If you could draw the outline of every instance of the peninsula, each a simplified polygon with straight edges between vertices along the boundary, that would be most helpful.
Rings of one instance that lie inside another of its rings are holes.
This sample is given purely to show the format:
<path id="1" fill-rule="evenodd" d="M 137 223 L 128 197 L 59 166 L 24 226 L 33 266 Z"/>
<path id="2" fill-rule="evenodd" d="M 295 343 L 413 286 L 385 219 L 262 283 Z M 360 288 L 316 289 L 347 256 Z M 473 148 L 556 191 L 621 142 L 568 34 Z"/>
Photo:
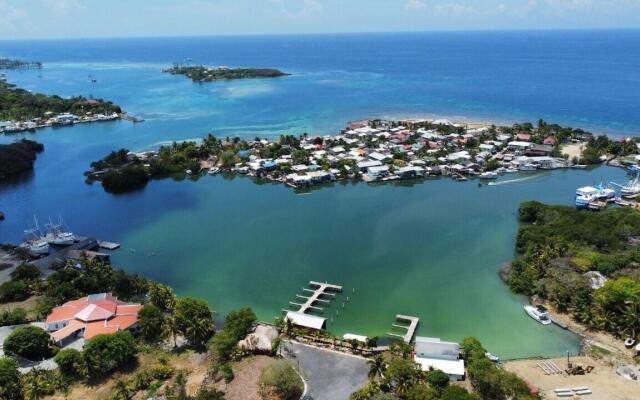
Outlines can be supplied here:
<path id="1" fill-rule="evenodd" d="M 10 144 L 0 144 L 0 180 L 33 168 L 34 159 L 35 161 L 37 154 L 45 149 L 43 145 L 34 141 L 23 139 L 23 140 Z"/>
<path id="2" fill-rule="evenodd" d="M 55 95 L 49 95 L 29 92 L 5 81 L 0 81 L 0 133 L 11 133 L 58 125 L 68 125 L 76 123 L 105 121 L 119 119 L 122 113 L 121 108 L 109 101 L 98 99 L 90 99 L 80 96 L 65 98 Z"/>
<path id="3" fill-rule="evenodd" d="M 263 68 L 233 68 L 221 67 L 193 66 L 176 64 L 173 67 L 162 70 L 173 75 L 184 75 L 196 82 L 207 82 L 225 80 L 249 79 L 258 78 L 275 78 L 290 75 L 277 69 Z"/>
<path id="4" fill-rule="evenodd" d="M 86 174 L 89 181 L 120 182 L 110 186 L 126 189 L 130 182 L 136 182 L 133 189 L 145 184 L 141 171 L 151 178 L 193 176 L 222 172 L 246 175 L 283 183 L 294 188 L 306 188 L 322 183 L 340 180 L 361 180 L 367 182 L 382 182 L 440 176 L 448 176 L 461 182 L 476 176 L 484 183 L 506 173 L 576 167 L 599 163 L 612 158 L 639 153 L 636 141 L 617 142 L 605 137 L 595 137 L 589 132 L 539 121 L 537 127 L 529 123 L 507 126 L 459 124 L 446 120 L 384 120 L 376 119 L 350 123 L 337 135 L 311 136 L 306 133 L 300 136 L 282 135 L 278 140 L 229 138 L 220 139 L 210 135 L 200 143 L 192 142 L 175 143 L 153 151 L 135 153 L 122 149 L 93 164 Z M 581 156 L 571 157 L 563 153 L 564 146 L 584 146 Z"/>

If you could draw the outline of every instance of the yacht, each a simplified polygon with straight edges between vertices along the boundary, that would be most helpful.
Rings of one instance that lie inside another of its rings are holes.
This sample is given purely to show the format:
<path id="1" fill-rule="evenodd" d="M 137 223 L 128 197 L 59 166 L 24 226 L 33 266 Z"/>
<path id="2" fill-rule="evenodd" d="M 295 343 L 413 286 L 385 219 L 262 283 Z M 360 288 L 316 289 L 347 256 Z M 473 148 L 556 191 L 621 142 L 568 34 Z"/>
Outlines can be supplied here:
<path id="1" fill-rule="evenodd" d="M 535 306 L 531 305 L 525 305 L 524 307 L 525 311 L 529 316 L 537 321 L 542 324 L 545 325 L 551 324 L 551 320 L 549 316 L 548 311 L 544 306 L 539 305 Z"/>
<path id="2" fill-rule="evenodd" d="M 575 204 L 576 208 L 587 208 L 590 203 L 598 199 L 598 195 L 599 191 L 595 187 L 589 186 L 578 188 L 576 191 Z"/>
<path id="3" fill-rule="evenodd" d="M 615 198 L 616 194 L 616 191 L 608 186 L 601 182 L 599 185 L 595 186 L 595 188 L 599 191 L 596 193 L 596 197 L 600 200 L 607 200 Z"/>
<path id="4" fill-rule="evenodd" d="M 481 173 L 479 176 L 480 179 L 497 179 L 498 177 L 498 173 L 494 172 L 486 171 L 488 172 Z"/>
<path id="5" fill-rule="evenodd" d="M 24 230 L 25 237 L 25 241 L 19 246 L 27 250 L 32 254 L 37 255 L 47 254 L 49 249 L 49 243 L 42 236 L 38 227 L 37 220 L 34 215 L 35 228 Z"/>
<path id="6" fill-rule="evenodd" d="M 66 230 L 60 215 L 58 224 L 54 224 L 50 218 L 49 224 L 44 224 L 48 231 L 45 238 L 49 244 L 60 245 L 72 245 L 75 241 L 75 235 L 67 229 Z"/>
<path id="7" fill-rule="evenodd" d="M 518 168 L 522 171 L 533 171 L 537 170 L 537 166 L 533 164 L 529 163 L 519 166 L 521 167 Z"/>

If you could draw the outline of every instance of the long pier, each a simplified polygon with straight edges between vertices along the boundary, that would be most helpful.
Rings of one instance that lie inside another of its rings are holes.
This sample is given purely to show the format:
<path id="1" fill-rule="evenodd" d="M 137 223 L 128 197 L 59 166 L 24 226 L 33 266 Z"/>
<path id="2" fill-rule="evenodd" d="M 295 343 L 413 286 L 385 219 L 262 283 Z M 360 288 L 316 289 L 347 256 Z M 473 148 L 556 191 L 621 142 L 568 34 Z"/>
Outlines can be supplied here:
<path id="1" fill-rule="evenodd" d="M 396 317 L 396 321 L 402 321 L 409 322 L 409 325 L 392 324 L 392 328 L 405 329 L 406 333 L 403 335 L 396 333 L 390 332 L 386 335 L 395 337 L 400 338 L 406 343 L 410 344 L 414 336 L 419 322 L 419 318 L 417 317 L 402 315 L 398 314 Z"/>

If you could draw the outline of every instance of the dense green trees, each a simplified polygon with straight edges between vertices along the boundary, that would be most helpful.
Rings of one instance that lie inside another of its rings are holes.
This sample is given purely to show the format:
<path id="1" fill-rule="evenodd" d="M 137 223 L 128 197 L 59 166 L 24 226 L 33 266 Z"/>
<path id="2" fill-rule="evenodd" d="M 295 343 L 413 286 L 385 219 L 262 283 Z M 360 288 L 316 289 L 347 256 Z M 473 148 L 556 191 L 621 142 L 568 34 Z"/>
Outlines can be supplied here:
<path id="1" fill-rule="evenodd" d="M 18 364 L 14 359 L 7 357 L 0 357 L 0 400 L 22 400 L 22 396 L 21 375 L 18 369 Z"/>
<path id="2" fill-rule="evenodd" d="M 149 181 L 149 176 L 144 167 L 137 165 L 129 165 L 117 170 L 112 170 L 106 173 L 102 177 L 102 185 L 107 192 L 112 193 L 122 193 L 136 189 L 144 188 Z"/>
<path id="3" fill-rule="evenodd" d="M 256 320 L 254 312 L 249 308 L 244 308 L 236 311 L 232 311 L 226 315 L 222 330 L 215 335 L 211 341 L 210 348 L 216 357 L 217 361 L 221 364 L 228 362 L 239 341 L 245 338 L 249 329 Z"/>
<path id="4" fill-rule="evenodd" d="M 34 141 L 23 139 L 22 140 L 9 144 L 0 144 L 0 179 L 28 170 L 32 169 L 37 153 L 41 152 L 45 149 L 43 145 Z"/>
<path id="5" fill-rule="evenodd" d="M 95 336 L 85 344 L 83 352 L 83 358 L 86 365 L 88 376 L 92 378 L 102 377 L 111 372 L 133 361 L 137 353 L 137 349 L 135 341 L 130 332 L 126 331 L 121 331 L 113 334 L 101 334 Z"/>
<path id="6" fill-rule="evenodd" d="M 166 321 L 164 313 L 159 308 L 152 304 L 145 304 L 138 314 L 139 319 L 138 323 L 140 335 L 142 339 L 149 343 L 157 343 L 162 340 L 165 330 L 164 326 Z"/>
<path id="7" fill-rule="evenodd" d="M 121 113 L 122 111 L 119 107 L 108 101 L 104 101 L 100 99 L 94 100 L 90 100 L 79 96 L 66 99 L 55 95 L 51 96 L 38 93 L 32 93 L 26 90 L 17 87 L 4 81 L 0 81 L 0 120 L 7 120 L 24 121 L 36 118 L 44 118 L 46 112 L 51 112 L 55 114 L 68 112 L 77 115 L 82 116 L 89 112 L 110 114 L 114 112 Z"/>
<path id="8" fill-rule="evenodd" d="M 278 360 L 264 369 L 261 373 L 259 380 L 260 391 L 263 398 L 277 398 L 283 400 L 295 400 L 299 399 L 303 392 L 304 388 L 301 378 L 293 368 L 290 363 L 284 360 Z"/>
<path id="9" fill-rule="evenodd" d="M 3 346 L 4 352 L 9 355 L 16 355 L 29 360 L 41 360 L 52 356 L 52 348 L 53 344 L 50 335 L 42 329 L 31 325 L 17 327 L 5 340 Z"/>
<path id="10" fill-rule="evenodd" d="M 203 300 L 195 299 L 188 297 L 184 297 L 177 300 L 174 313 L 175 322 L 178 329 L 192 345 L 202 347 L 214 333 L 213 312 L 209 307 L 207 302 Z"/>
<path id="11" fill-rule="evenodd" d="M 196 82 L 208 82 L 222 80 L 229 80 L 253 78 L 271 78 L 289 75 L 277 69 L 239 68 L 211 68 L 204 66 L 199 66 L 179 65 L 177 64 L 162 71 L 175 75 L 184 75 Z"/>
<path id="12" fill-rule="evenodd" d="M 31 291 L 28 284 L 20 280 L 11 280 L 0 285 L 0 303 L 16 302 L 25 300 L 30 297 Z"/>
<path id="13" fill-rule="evenodd" d="M 637 278 L 640 265 L 640 253 L 633 243 L 640 234 L 640 212 L 632 209 L 611 209 L 597 213 L 576 210 L 570 207 L 550 206 L 535 202 L 526 202 L 521 205 L 519 212 L 520 221 L 524 224 L 519 230 L 516 242 L 518 256 L 513 262 L 507 281 L 513 291 L 530 295 L 537 295 L 548 300 L 561 312 L 570 312 L 574 318 L 592 328 L 603 329 L 618 335 L 628 335 L 636 337 L 640 332 L 640 314 L 634 311 L 640 309 L 640 282 Z M 583 274 L 588 271 L 597 271 L 612 278 L 601 288 L 593 291 L 589 279 Z"/>

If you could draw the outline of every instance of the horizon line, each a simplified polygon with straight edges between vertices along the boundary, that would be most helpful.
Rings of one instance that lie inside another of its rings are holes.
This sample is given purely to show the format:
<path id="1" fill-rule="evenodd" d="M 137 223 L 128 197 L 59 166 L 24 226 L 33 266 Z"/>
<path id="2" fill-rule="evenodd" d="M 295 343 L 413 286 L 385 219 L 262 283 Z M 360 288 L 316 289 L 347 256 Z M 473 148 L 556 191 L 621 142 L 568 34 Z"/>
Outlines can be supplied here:
<path id="1" fill-rule="evenodd" d="M 70 40 L 111 40 L 134 39 L 163 39 L 196 38 L 231 37 L 250 37 L 263 36 L 267 37 L 290 36 L 357 35 L 394 34 L 417 34 L 470 33 L 478 33 L 541 32 L 578 32 L 601 31 L 639 31 L 640 27 L 586 27 L 584 28 L 523 28 L 477 29 L 458 29 L 452 30 L 446 29 L 424 30 L 386 31 L 347 31 L 325 32 L 300 32 L 246 33 L 220 33 L 202 34 L 154 35 L 110 36 L 63 37 L 34 37 L 12 38 L 0 38 L 0 42 L 25 41 L 47 41 Z"/>

